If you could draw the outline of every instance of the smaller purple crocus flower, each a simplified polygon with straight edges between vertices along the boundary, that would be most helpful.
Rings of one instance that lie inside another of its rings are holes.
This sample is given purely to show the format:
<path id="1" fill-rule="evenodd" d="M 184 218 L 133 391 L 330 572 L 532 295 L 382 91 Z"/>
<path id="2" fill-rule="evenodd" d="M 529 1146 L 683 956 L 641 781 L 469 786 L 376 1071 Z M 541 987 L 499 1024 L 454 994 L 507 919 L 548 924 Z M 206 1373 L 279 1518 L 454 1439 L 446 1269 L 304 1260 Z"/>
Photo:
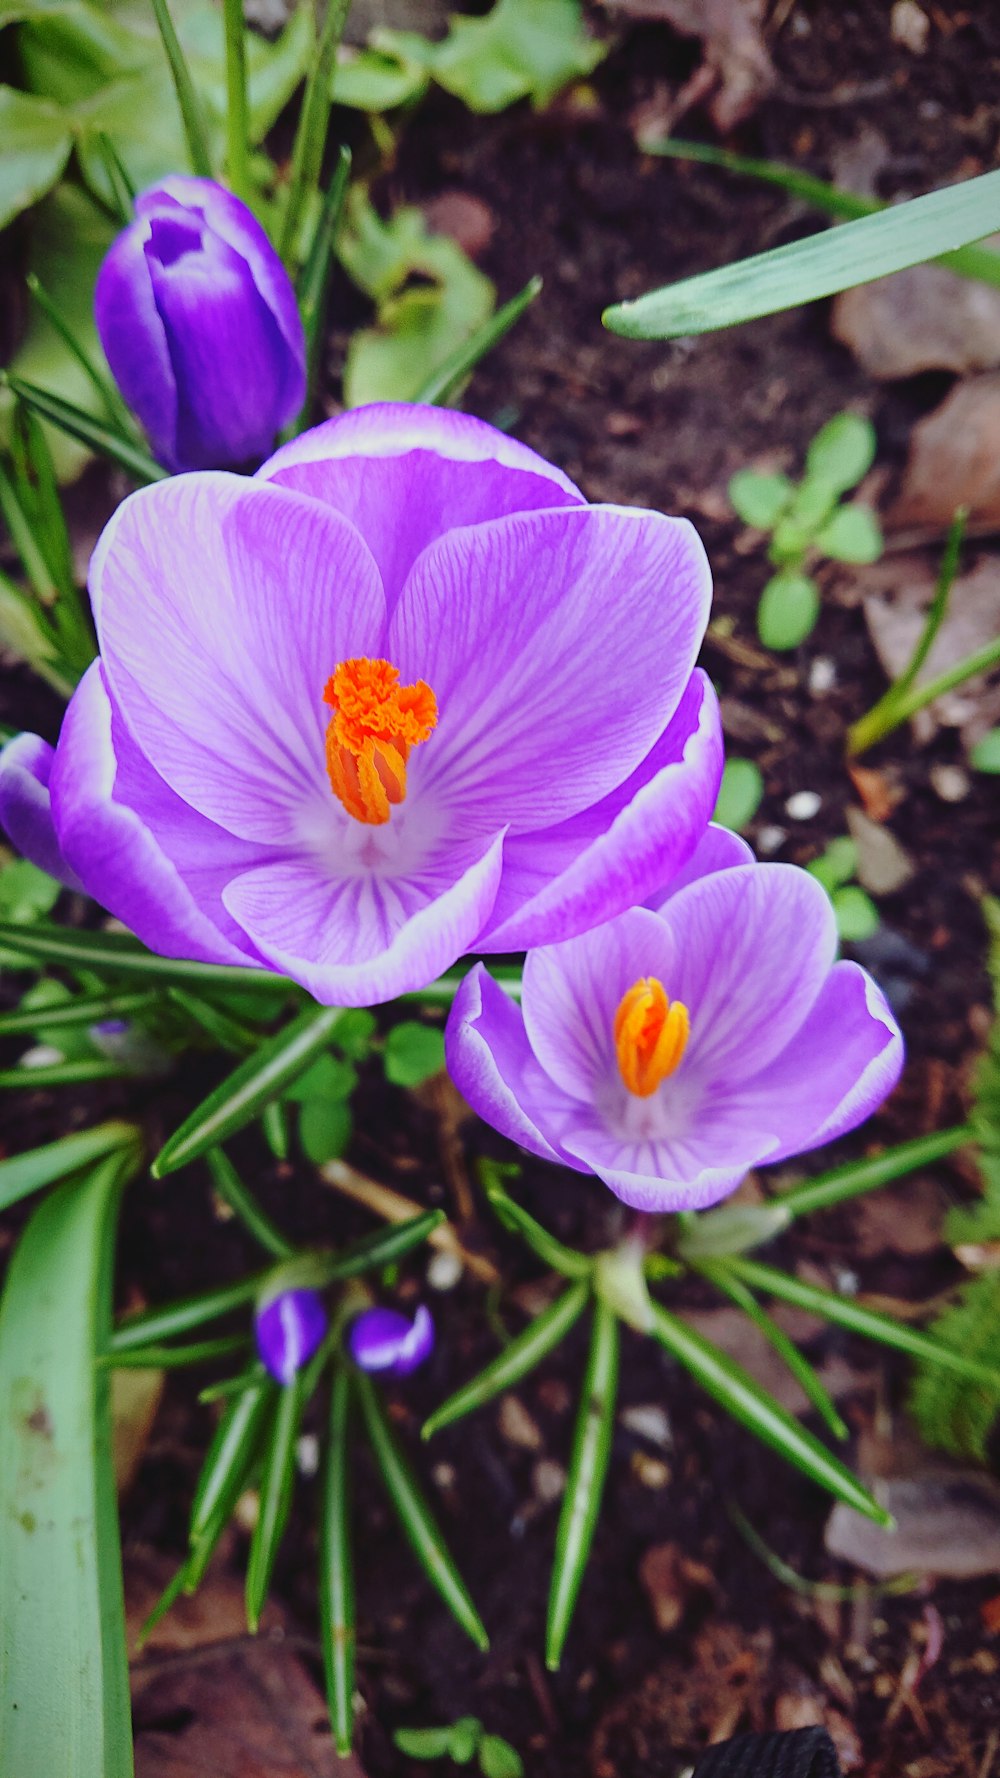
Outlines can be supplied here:
<path id="1" fill-rule="evenodd" d="M 400 1312 L 379 1306 L 364 1310 L 351 1324 L 348 1341 L 351 1356 L 360 1369 L 367 1372 L 385 1372 L 397 1376 L 407 1376 L 428 1358 L 433 1348 L 435 1336 L 432 1318 L 426 1305 L 420 1304 L 412 1321 Z"/>
<path id="2" fill-rule="evenodd" d="M 143 423 L 157 458 L 173 471 L 239 465 L 265 455 L 279 430 L 300 410 L 305 394 L 305 341 L 293 287 L 267 236 L 247 207 L 213 180 L 172 174 L 136 198 L 136 220 L 114 241 L 99 272 L 95 293 L 95 320 L 104 351 L 124 398 Z"/>
<path id="3" fill-rule="evenodd" d="M 740 863 L 748 850 L 734 837 L 711 828 L 678 887 L 660 907 L 636 907 L 582 936 L 528 953 L 520 1009 L 477 964 L 457 994 L 446 1032 L 447 1064 L 457 1087 L 484 1120 L 538 1156 L 600 1177 L 621 1200 L 644 1212 L 704 1209 L 732 1192 L 751 1168 L 822 1145 L 863 1121 L 892 1089 L 902 1068 L 902 1040 L 886 1000 L 872 979 L 855 963 L 836 960 L 837 932 L 829 898 L 811 875 L 791 865 Z"/>
<path id="4" fill-rule="evenodd" d="M 283 1291 L 258 1306 L 255 1319 L 255 1330 L 258 1353 L 269 1374 L 283 1386 L 292 1383 L 297 1373 L 317 1351 L 328 1330 L 328 1317 L 319 1295 L 310 1288 L 294 1288 Z"/>

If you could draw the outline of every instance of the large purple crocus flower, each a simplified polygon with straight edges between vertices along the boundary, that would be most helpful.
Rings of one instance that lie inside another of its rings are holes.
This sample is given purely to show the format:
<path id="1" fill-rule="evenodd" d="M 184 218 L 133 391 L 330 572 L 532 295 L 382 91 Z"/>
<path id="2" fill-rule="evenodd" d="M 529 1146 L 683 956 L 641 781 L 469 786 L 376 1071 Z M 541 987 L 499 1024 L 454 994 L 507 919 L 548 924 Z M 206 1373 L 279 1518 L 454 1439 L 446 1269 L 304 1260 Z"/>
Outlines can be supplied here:
<path id="1" fill-rule="evenodd" d="M 293 287 L 266 234 L 246 206 L 213 180 L 174 174 L 136 198 L 136 220 L 115 240 L 100 269 L 95 292 L 95 320 L 105 354 L 125 399 L 143 423 L 157 457 L 172 471 L 235 465 L 258 459 L 271 448 L 277 431 L 298 413 L 305 396 L 305 341 Z"/>
<path id="2" fill-rule="evenodd" d="M 741 864 L 742 842 L 712 829 L 699 854 L 702 871 L 656 909 L 636 907 L 584 936 L 528 954 L 519 1009 L 477 964 L 457 995 L 446 1032 L 448 1067 L 458 1088 L 482 1117 L 513 1140 L 548 1160 L 597 1175 L 625 1202 L 645 1212 L 705 1208 L 730 1193 L 752 1167 L 816 1147 L 860 1123 L 892 1089 L 902 1065 L 902 1039 L 881 991 L 857 964 L 836 961 L 836 929 L 830 902 L 815 878 L 793 866 Z"/>
<path id="3" fill-rule="evenodd" d="M 526 448 L 470 417 L 414 405 L 358 409 L 286 445 L 252 480 L 218 473 L 192 474 L 139 491 L 117 510 L 95 552 L 90 585 L 102 652 L 70 704 L 52 773 L 52 809 L 61 853 L 92 894 L 158 952 L 266 966 L 294 977 L 324 1004 L 364 1005 L 422 987 L 466 950 L 505 951 L 568 938 L 619 912 L 684 867 L 713 809 L 722 759 L 716 697 L 694 663 L 707 618 L 710 582 L 703 549 L 688 523 L 646 511 L 588 506 L 569 480 Z"/>

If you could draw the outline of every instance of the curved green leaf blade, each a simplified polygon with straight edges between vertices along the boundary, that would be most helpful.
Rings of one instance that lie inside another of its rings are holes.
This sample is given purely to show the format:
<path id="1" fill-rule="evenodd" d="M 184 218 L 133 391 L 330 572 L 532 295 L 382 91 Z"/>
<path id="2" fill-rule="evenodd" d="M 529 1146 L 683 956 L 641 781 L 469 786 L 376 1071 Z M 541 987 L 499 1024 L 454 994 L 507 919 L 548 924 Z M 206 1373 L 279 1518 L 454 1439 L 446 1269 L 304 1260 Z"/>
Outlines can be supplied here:
<path id="1" fill-rule="evenodd" d="M 353 1379 L 367 1433 L 389 1495 L 408 1540 L 420 1564 L 461 1627 L 479 1649 L 485 1651 L 489 1645 L 488 1635 L 411 1468 L 397 1440 L 371 1378 L 357 1371 Z"/>
<path id="2" fill-rule="evenodd" d="M 595 1299 L 591 1344 L 576 1424 L 567 1485 L 559 1521 L 546 1627 L 546 1665 L 552 1672 L 558 1669 L 587 1562 L 599 1513 L 612 1443 L 619 1363 L 619 1324 L 617 1314 L 600 1298 Z"/>
<path id="3" fill-rule="evenodd" d="M 446 1218 L 442 1210 L 430 1210 L 361 1239 L 347 1248 L 340 1254 L 335 1254 L 324 1260 L 324 1278 L 330 1282 L 342 1281 L 369 1271 L 395 1264 L 424 1242 Z"/>
<path id="4" fill-rule="evenodd" d="M 61 108 L 45 99 L 7 86 L 0 86 L 0 139 L 3 143 L 3 154 L 0 160 L 0 228 L 5 228 L 13 218 L 38 201 L 59 179 L 73 145 L 71 121 Z"/>
<path id="5" fill-rule="evenodd" d="M 447 403 L 459 384 L 467 378 L 479 363 L 510 330 L 542 290 L 542 278 L 536 275 L 512 298 L 506 303 L 432 372 L 413 397 L 414 401 L 432 404 Z"/>
<path id="6" fill-rule="evenodd" d="M 0 1161 L 0 1209 L 4 1209 L 33 1192 L 66 1177 L 113 1151 L 129 1150 L 136 1162 L 141 1151 L 141 1134 L 135 1126 L 122 1122 L 111 1121 L 65 1137 L 20 1155 L 12 1156 Z"/>
<path id="7" fill-rule="evenodd" d="M 192 1547 L 197 1546 L 214 1523 L 225 1524 L 235 1506 L 259 1443 L 262 1430 L 274 1406 L 277 1389 L 268 1377 L 253 1377 L 224 1411 L 203 1462 L 191 1511 L 189 1536 Z"/>
<path id="8" fill-rule="evenodd" d="M 116 1498 L 111 1449 L 109 1378 L 94 1366 L 108 1335 L 114 1228 L 118 1199 L 133 1162 L 121 1151 L 102 1160 L 84 1180 L 64 1183 L 38 1207 L 14 1252 L 0 1309 L 0 1506 L 4 1527 L 0 1553 L 0 1729 L 6 1773 L 72 1774 L 74 1778 L 132 1778 L 131 1726 Z"/>
<path id="9" fill-rule="evenodd" d="M 175 1338 L 254 1300 L 271 1275 L 270 1269 L 265 1269 L 235 1282 L 158 1307 L 131 1314 L 118 1324 L 109 1338 L 109 1351 L 117 1355 Z"/>
<path id="10" fill-rule="evenodd" d="M 296 1249 L 258 1203 L 243 1181 L 230 1159 L 221 1148 L 209 1149 L 206 1158 L 215 1191 L 248 1231 L 273 1258 L 280 1260 L 289 1258 Z"/>
<path id="11" fill-rule="evenodd" d="M 688 336 L 736 324 L 819 299 L 921 263 L 985 237 L 1000 224 L 1000 173 L 993 172 L 894 206 L 827 231 L 668 286 L 633 301 L 614 305 L 602 317 L 609 330 L 631 338 L 644 339 Z"/>
<path id="12" fill-rule="evenodd" d="M 354 1585 L 351 1537 L 348 1459 L 350 1407 L 350 1377 L 343 1363 L 334 1369 L 331 1394 L 328 1455 L 322 1509 L 320 1565 L 321 1633 L 331 1726 L 337 1751 L 344 1758 L 351 1752 L 354 1712 L 355 1630 Z"/>
<path id="13" fill-rule="evenodd" d="M 784 1212 L 783 1227 L 793 1218 L 835 1205 L 849 1198 L 880 1187 L 945 1157 L 961 1146 L 973 1140 L 974 1133 L 971 1125 L 962 1125 L 896 1145 L 872 1158 L 849 1163 L 792 1188 L 773 1201 L 773 1207 Z M 714 1217 L 723 1215 L 722 1211 L 709 1213 Z"/>
<path id="14" fill-rule="evenodd" d="M 153 1177 L 163 1177 L 195 1159 L 259 1117 L 267 1105 L 282 1094 L 327 1046 L 342 1015 L 341 1008 L 311 1006 L 260 1047 L 208 1096 L 166 1143 L 152 1166 Z"/>
<path id="15" fill-rule="evenodd" d="M 593 1261 L 585 1255 L 569 1248 L 552 1235 L 512 1198 L 501 1183 L 502 1177 L 518 1173 L 517 1167 L 484 1159 L 478 1163 L 479 1176 L 489 1203 L 503 1226 L 510 1232 L 518 1234 L 545 1264 L 571 1278 L 589 1278 L 593 1270 Z"/>
<path id="16" fill-rule="evenodd" d="M 819 1413 L 831 1434 L 840 1441 L 848 1438 L 849 1430 L 839 1413 L 829 1392 L 816 1371 L 784 1330 L 761 1306 L 748 1288 L 723 1265 L 714 1265 L 709 1261 L 704 1261 L 696 1268 L 725 1295 L 740 1308 L 759 1329 L 799 1384 L 812 1407 Z"/>
<path id="17" fill-rule="evenodd" d="M 422 1429 L 422 1438 L 428 1439 L 441 1429 L 487 1403 L 505 1390 L 512 1387 L 539 1364 L 562 1340 L 579 1317 L 590 1295 L 589 1281 L 578 1280 L 539 1316 L 471 1381 L 456 1391 L 430 1415 Z"/>
<path id="18" fill-rule="evenodd" d="M 257 1631 L 266 1600 L 274 1564 L 290 1511 L 296 1470 L 296 1444 L 304 1403 L 303 1372 L 298 1372 L 293 1382 L 281 1388 L 269 1439 L 263 1457 L 259 1514 L 252 1538 L 246 1577 L 246 1615 L 250 1631 Z"/>
<path id="19" fill-rule="evenodd" d="M 233 990 L 275 998 L 296 992 L 295 985 L 282 977 L 263 970 L 172 959 L 149 951 L 131 936 L 119 933 L 83 932 L 38 923 L 29 928 L 10 922 L 0 922 L 0 948 L 24 958 L 82 970 L 183 982 L 204 990 Z"/>
<path id="20" fill-rule="evenodd" d="M 155 997 L 144 990 L 115 994 L 87 995 L 69 999 L 58 1005 L 42 1008 L 37 1005 L 23 1006 L 14 1012 L 0 1015 L 0 1037 L 32 1033 L 44 1028 L 46 1032 L 89 1025 L 107 1020 L 125 1018 L 150 1010 L 155 1003 Z"/>
<path id="21" fill-rule="evenodd" d="M 850 1471 L 749 1376 L 747 1372 L 712 1343 L 660 1305 L 654 1303 L 652 1333 L 721 1407 L 797 1468 L 861 1514 L 881 1525 L 891 1525 L 891 1518 Z"/>

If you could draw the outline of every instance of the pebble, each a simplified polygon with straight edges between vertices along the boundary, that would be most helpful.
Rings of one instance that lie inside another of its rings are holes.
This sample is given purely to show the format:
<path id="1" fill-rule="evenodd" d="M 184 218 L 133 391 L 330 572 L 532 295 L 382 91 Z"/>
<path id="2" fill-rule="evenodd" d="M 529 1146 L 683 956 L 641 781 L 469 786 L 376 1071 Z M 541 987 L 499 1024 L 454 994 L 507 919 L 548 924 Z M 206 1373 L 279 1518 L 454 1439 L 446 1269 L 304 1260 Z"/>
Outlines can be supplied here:
<path id="1" fill-rule="evenodd" d="M 313 1432 L 301 1435 L 296 1444 L 296 1460 L 299 1473 L 306 1478 L 314 1477 L 318 1473 L 320 1464 L 320 1447 L 318 1438 Z"/>
<path id="2" fill-rule="evenodd" d="M 457 1285 L 462 1275 L 463 1267 L 461 1258 L 458 1254 L 448 1249 L 442 1249 L 433 1253 L 427 1266 L 426 1277 L 428 1286 L 435 1291 L 444 1292 L 451 1290 Z"/>
<path id="3" fill-rule="evenodd" d="M 659 1449 L 668 1450 L 673 1447 L 673 1435 L 670 1420 L 664 1408 L 655 1404 L 639 1404 L 625 1409 L 620 1416 L 620 1423 L 626 1429 Z"/>
<path id="4" fill-rule="evenodd" d="M 19 1068 L 30 1069 L 59 1064 L 65 1060 L 63 1052 L 51 1045 L 36 1045 L 23 1053 L 19 1059 Z"/>
<path id="5" fill-rule="evenodd" d="M 763 826 L 757 833 L 757 849 L 761 854 L 770 855 L 778 851 L 784 843 L 787 837 L 787 830 L 781 826 L 771 824 Z"/>
<path id="6" fill-rule="evenodd" d="M 560 1498 L 565 1491 L 567 1476 L 565 1469 L 555 1459 L 544 1458 L 535 1463 L 532 1479 L 533 1491 L 536 1499 L 543 1504 L 549 1504 Z"/>
<path id="7" fill-rule="evenodd" d="M 971 779 L 962 766 L 937 763 L 930 768 L 930 782 L 939 799 L 950 804 L 961 802 L 968 796 L 971 788 Z"/>
<path id="8" fill-rule="evenodd" d="M 641 1485 L 653 1491 L 658 1491 L 667 1487 L 671 1479 L 671 1468 L 660 1459 L 653 1457 L 642 1451 L 638 1451 L 633 1454 L 632 1461 L 633 1472 Z"/>
<path id="9" fill-rule="evenodd" d="M 830 692 L 834 687 L 837 680 L 836 665 L 833 659 L 827 656 L 817 656 L 810 664 L 808 680 L 808 688 L 811 696 L 821 696 Z"/>
<path id="10" fill-rule="evenodd" d="M 785 803 L 785 811 L 789 818 L 798 821 L 812 820 L 818 813 L 822 805 L 822 796 L 814 791 L 804 790 L 793 794 Z"/>
<path id="11" fill-rule="evenodd" d="M 498 1427 L 501 1434 L 508 1442 L 523 1449 L 534 1451 L 542 1450 L 543 1440 L 539 1426 L 523 1403 L 515 1395 L 509 1394 L 502 1398 L 498 1415 Z"/>
<path id="12" fill-rule="evenodd" d="M 431 1470 L 432 1479 L 437 1487 L 443 1492 L 449 1492 L 454 1488 L 457 1482 L 457 1471 L 452 1463 L 442 1462 L 435 1465 Z"/>

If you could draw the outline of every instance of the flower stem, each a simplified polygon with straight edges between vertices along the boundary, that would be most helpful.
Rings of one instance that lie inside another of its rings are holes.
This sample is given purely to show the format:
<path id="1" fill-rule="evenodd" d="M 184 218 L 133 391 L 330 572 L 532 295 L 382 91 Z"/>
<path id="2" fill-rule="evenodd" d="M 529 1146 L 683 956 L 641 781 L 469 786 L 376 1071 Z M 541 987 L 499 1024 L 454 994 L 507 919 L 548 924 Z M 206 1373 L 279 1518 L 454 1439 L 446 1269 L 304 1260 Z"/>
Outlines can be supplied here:
<path id="1" fill-rule="evenodd" d="M 249 171 L 249 118 L 247 92 L 246 47 L 243 0 L 224 0 L 227 94 L 226 126 L 227 138 L 226 163 L 229 183 L 235 195 L 246 203 L 250 203 L 251 187 Z"/>

